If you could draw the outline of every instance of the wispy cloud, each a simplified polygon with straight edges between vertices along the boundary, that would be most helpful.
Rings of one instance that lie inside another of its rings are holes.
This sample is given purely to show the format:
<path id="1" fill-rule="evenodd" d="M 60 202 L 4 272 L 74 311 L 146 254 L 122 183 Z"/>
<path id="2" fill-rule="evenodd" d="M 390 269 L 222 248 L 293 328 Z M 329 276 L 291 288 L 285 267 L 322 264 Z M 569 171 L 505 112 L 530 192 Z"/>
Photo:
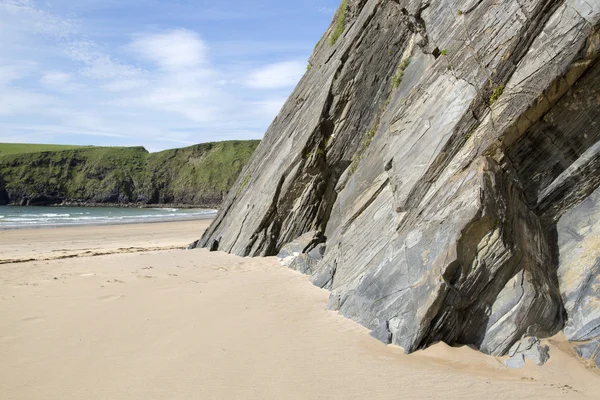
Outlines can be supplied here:
<path id="1" fill-rule="evenodd" d="M 6 30 L 31 32 L 59 38 L 65 38 L 77 31 L 78 25 L 74 20 L 55 15 L 49 12 L 36 7 L 34 2 L 30 0 L 0 0 L 0 12 L 3 16 L 2 21 Z"/>
<path id="2" fill-rule="evenodd" d="M 70 74 L 58 71 L 50 71 L 43 73 L 40 79 L 40 83 L 45 86 L 53 88 L 58 87 L 62 87 L 68 84 L 71 78 Z"/>
<path id="3" fill-rule="evenodd" d="M 143 35 L 136 35 L 133 41 L 126 47 L 147 60 L 154 63 L 162 69 L 172 71 L 178 71 L 198 68 L 207 63 L 207 46 L 201 38 L 195 32 L 184 29 L 177 29 L 159 33 Z"/>
<path id="4" fill-rule="evenodd" d="M 154 26 L 143 24 L 119 25 L 115 38 L 105 29 L 100 36 L 92 34 L 101 31 L 87 20 L 68 10 L 73 3 L 56 0 L 52 6 L 64 4 L 62 10 L 31 0 L 0 0 L 0 112 L 0 140 L 75 142 L 128 145 L 141 144 L 155 150 L 178 144 L 184 145 L 213 140 L 260 137 L 304 72 L 311 43 L 302 44 L 300 40 L 279 38 L 262 41 L 242 34 L 236 39 L 221 37 L 208 41 L 205 34 L 190 27 L 176 25 Z M 85 0 L 86 11 L 99 8 L 130 7 L 134 4 L 113 3 Z M 151 4 L 144 0 L 136 0 L 137 7 L 147 7 Z M 226 24 L 226 19 L 219 19 L 215 24 Z M 235 24 L 243 16 L 236 16 L 231 23 Z M 222 11 L 215 8 L 211 12 L 216 15 Z"/>
<path id="5" fill-rule="evenodd" d="M 16 63 L 11 64 L 13 65 L 0 65 L 0 88 L 26 76 L 28 72 L 26 71 L 32 67 Z"/>
<path id="6" fill-rule="evenodd" d="M 285 61 L 264 66 L 252 72 L 245 83 L 248 87 L 262 89 L 273 89 L 286 88 L 295 86 L 305 71 L 306 69 L 306 61 Z"/>
<path id="7" fill-rule="evenodd" d="M 57 102 L 57 99 L 49 95 L 19 88 L 5 87 L 0 90 L 0 116 L 6 116 L 31 115 L 33 109 L 42 109 L 48 106 L 51 106 Z"/>
<path id="8" fill-rule="evenodd" d="M 323 6 L 319 6 L 315 9 L 319 12 L 325 14 L 333 14 L 335 11 L 335 9 L 331 7 Z"/>
<path id="9" fill-rule="evenodd" d="M 109 55 L 102 51 L 97 44 L 91 41 L 78 40 L 69 43 L 65 49 L 66 54 L 74 61 L 82 63 L 85 67 L 79 72 L 85 77 L 93 79 L 105 80 L 116 79 L 126 79 L 138 77 L 142 74 L 142 70 L 115 60 Z"/>

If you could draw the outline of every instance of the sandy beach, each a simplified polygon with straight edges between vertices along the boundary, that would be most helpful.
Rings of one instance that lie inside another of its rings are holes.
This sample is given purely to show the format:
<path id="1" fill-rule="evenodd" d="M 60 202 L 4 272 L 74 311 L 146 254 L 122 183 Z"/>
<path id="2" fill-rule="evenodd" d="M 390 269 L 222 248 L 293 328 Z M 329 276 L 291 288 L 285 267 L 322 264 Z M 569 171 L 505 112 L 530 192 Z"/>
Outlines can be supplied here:
<path id="1" fill-rule="evenodd" d="M 304 399 L 597 399 L 600 392 L 600 373 L 579 361 L 560 336 L 544 341 L 551 346 L 551 359 L 543 368 L 530 363 L 522 370 L 507 370 L 500 359 L 486 356 L 469 348 L 452 348 L 442 343 L 407 357 L 399 348 L 384 345 L 371 338 L 365 328 L 325 309 L 329 292 L 313 287 L 305 276 L 281 267 L 275 258 L 251 259 L 200 250 L 182 250 L 186 245 L 199 237 L 210 221 L 170 223 L 0 231 L 0 399 Z"/>

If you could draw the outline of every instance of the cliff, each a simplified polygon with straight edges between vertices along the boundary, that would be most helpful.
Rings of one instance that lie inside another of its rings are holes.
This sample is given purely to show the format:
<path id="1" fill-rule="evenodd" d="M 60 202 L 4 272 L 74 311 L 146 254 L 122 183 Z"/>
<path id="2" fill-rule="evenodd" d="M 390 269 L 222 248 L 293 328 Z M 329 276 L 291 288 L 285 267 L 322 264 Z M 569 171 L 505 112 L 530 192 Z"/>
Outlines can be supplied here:
<path id="1" fill-rule="evenodd" d="M 137 203 L 148 204 L 181 204 L 217 207 L 258 144 L 258 141 L 231 141 L 201 144 L 181 149 L 168 150 L 156 153 L 149 153 L 142 147 L 121 148 L 117 147 L 82 147 L 62 150 L 0 155 L 0 204 L 44 205 L 68 202 L 78 203 L 119 204 Z"/>
<path id="2" fill-rule="evenodd" d="M 313 283 L 331 290 L 329 308 L 366 325 L 381 341 L 401 345 L 408 353 L 438 341 L 472 345 L 489 354 L 502 355 L 523 336 L 549 336 L 563 330 L 584 357 L 600 359 L 600 245 L 597 238 L 600 226 L 600 2 L 575 0 L 446 0 L 345 0 L 309 61 L 309 68 L 227 196 L 219 215 L 197 245 L 245 256 L 281 256 L 287 265 L 312 275 Z"/>

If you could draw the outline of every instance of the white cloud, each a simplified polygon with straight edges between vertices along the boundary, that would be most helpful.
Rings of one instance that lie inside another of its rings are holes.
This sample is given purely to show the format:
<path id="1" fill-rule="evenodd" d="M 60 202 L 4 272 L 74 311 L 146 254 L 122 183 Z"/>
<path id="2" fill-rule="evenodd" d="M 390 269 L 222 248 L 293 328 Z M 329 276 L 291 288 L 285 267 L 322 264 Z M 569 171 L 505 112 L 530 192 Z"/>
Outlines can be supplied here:
<path id="1" fill-rule="evenodd" d="M 56 99 L 52 96 L 18 88 L 5 87 L 0 90 L 0 115 L 8 116 L 21 115 L 34 115 L 41 111 L 39 110 L 56 103 Z"/>
<path id="2" fill-rule="evenodd" d="M 66 54 L 73 60 L 85 64 L 81 72 L 84 76 L 93 79 L 105 80 L 116 79 L 124 79 L 143 76 L 143 70 L 115 60 L 99 48 L 94 42 L 83 40 L 70 42 L 66 47 Z"/>
<path id="3" fill-rule="evenodd" d="M 145 35 L 138 35 L 131 44 L 126 46 L 131 50 L 147 60 L 157 64 L 160 67 L 169 70 L 176 70 L 196 68 L 207 62 L 206 61 L 207 46 L 196 33 L 185 29 L 178 29 L 160 33 Z"/>
<path id="4" fill-rule="evenodd" d="M 50 88 L 63 87 L 68 84 L 71 79 L 71 75 L 70 74 L 58 71 L 49 71 L 44 73 L 40 79 L 40 83 L 45 86 Z"/>
<path id="5" fill-rule="evenodd" d="M 0 87 L 7 85 L 14 81 L 19 79 L 25 76 L 22 69 L 16 65 L 0 65 Z"/>
<path id="6" fill-rule="evenodd" d="M 127 92 L 139 88 L 147 86 L 149 82 L 144 79 L 139 79 L 134 78 L 130 79 L 118 79 L 108 82 L 102 86 L 103 89 L 110 92 Z"/>
<path id="7" fill-rule="evenodd" d="M 0 28 L 1 33 L 4 29 L 19 30 L 28 33 L 32 33 L 40 34 L 57 38 L 65 38 L 77 31 L 79 25 L 72 20 L 58 16 L 37 8 L 31 0 L 0 0 L 0 17 L 5 29 Z"/>
<path id="8" fill-rule="evenodd" d="M 226 100 L 227 95 L 223 90 L 222 78 L 213 66 L 208 64 L 208 47 L 196 33 L 187 30 L 180 29 L 143 35 L 135 35 L 132 42 L 124 48 L 141 59 L 153 63 L 148 65 L 148 83 L 140 90 L 131 90 L 129 95 L 113 100 L 110 104 L 122 107 L 142 108 L 177 114 L 188 120 L 198 123 L 208 123 L 222 117 L 223 109 L 228 108 L 230 101 Z M 115 82 L 111 88 L 126 86 Z"/>
<path id="9" fill-rule="evenodd" d="M 252 72 L 248 79 L 246 80 L 245 85 L 252 88 L 263 89 L 274 89 L 287 88 L 295 86 L 304 73 L 306 68 L 306 62 L 294 61 L 286 61 L 267 65 Z"/>
<path id="10" fill-rule="evenodd" d="M 288 61 L 246 68 L 247 56 L 243 55 L 232 61 L 231 54 L 225 57 L 227 64 L 215 62 L 222 49 L 212 49 L 197 32 L 186 29 L 170 29 L 148 33 L 128 33 L 117 42 L 92 40 L 85 30 L 86 24 L 79 25 L 71 20 L 40 9 L 34 2 L 26 0 L 0 0 L 0 94 L 0 141 L 22 136 L 24 140 L 50 142 L 55 138 L 68 143 L 68 138 L 97 137 L 99 144 L 108 143 L 100 137 L 116 138 L 111 143 L 128 145 L 141 144 L 157 150 L 176 143 L 182 145 L 214 140 L 259 137 L 285 101 L 286 95 L 304 73 L 306 63 L 299 61 Z"/>

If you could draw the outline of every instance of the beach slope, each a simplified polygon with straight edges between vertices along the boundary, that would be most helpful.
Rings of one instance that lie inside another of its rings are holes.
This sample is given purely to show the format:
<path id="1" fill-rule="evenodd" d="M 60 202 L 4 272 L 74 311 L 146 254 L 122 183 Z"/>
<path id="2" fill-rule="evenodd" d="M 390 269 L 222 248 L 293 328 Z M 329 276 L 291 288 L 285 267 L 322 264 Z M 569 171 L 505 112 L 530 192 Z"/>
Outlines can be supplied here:
<path id="1" fill-rule="evenodd" d="M 543 368 L 529 364 L 522 370 L 507 370 L 500 360 L 464 347 L 457 350 L 441 344 L 407 357 L 400 348 L 384 345 L 370 337 L 366 328 L 325 309 L 329 293 L 313 286 L 306 277 L 280 266 L 275 258 L 252 259 L 201 250 L 181 250 L 207 222 L 202 221 L 123 226 L 2 231 L 0 259 L 31 259 L 35 261 L 0 263 L 0 399 L 25 399 L 333 399 L 594 399 L 600 391 L 600 376 L 573 357 L 560 338 L 551 339 L 551 359 Z M 60 249 L 72 254 L 72 258 L 48 259 Z M 136 249 L 129 252 L 121 243 Z"/>

